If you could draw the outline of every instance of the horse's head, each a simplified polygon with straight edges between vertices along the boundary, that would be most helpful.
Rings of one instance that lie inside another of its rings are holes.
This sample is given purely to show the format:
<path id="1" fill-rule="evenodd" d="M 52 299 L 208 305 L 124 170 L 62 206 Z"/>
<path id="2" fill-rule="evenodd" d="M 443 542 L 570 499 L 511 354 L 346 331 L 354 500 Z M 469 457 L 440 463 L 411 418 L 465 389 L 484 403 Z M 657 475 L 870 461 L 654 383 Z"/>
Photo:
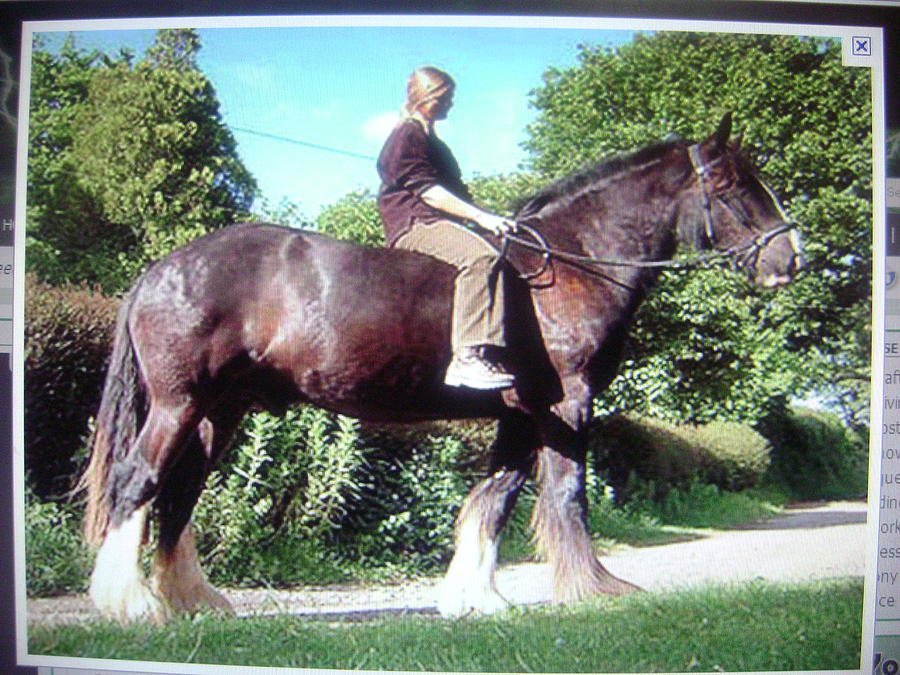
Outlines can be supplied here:
<path id="1" fill-rule="evenodd" d="M 730 140 L 731 114 L 726 114 L 716 132 L 705 141 L 689 147 L 688 152 L 694 176 L 689 188 L 685 190 L 679 229 L 681 235 L 699 248 L 712 248 L 728 254 L 736 266 L 745 271 L 756 284 L 765 287 L 776 287 L 788 283 L 805 264 L 798 232 L 785 213 L 774 193 L 757 175 L 750 164 L 739 152 L 740 140 Z"/>

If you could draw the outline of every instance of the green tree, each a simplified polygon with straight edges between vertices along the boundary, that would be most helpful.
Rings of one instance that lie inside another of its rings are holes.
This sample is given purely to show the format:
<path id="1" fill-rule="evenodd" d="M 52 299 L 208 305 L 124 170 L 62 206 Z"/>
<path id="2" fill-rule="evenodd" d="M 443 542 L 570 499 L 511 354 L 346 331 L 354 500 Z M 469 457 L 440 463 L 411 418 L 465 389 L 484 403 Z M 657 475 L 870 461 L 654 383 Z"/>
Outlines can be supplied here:
<path id="1" fill-rule="evenodd" d="M 161 30 L 145 57 L 134 65 L 127 55 L 115 59 L 79 52 L 70 46 L 57 55 L 36 51 L 36 61 L 42 64 L 34 83 L 36 116 L 31 127 L 31 138 L 51 160 L 33 162 L 29 168 L 29 187 L 31 251 L 38 272 L 54 281 L 98 281 L 108 290 L 121 290 L 144 265 L 204 233 L 246 217 L 255 191 L 255 182 L 238 157 L 234 138 L 222 122 L 215 90 L 195 62 L 200 40 L 194 30 Z M 58 96 L 57 69 L 67 74 L 71 83 Z"/>
<path id="2" fill-rule="evenodd" d="M 97 51 L 85 52 L 78 50 L 70 36 L 56 54 L 47 51 L 44 42 L 39 39 L 35 41 L 32 59 L 29 139 L 27 258 L 29 268 L 51 282 L 85 278 L 80 268 L 91 265 L 85 259 L 89 254 L 89 244 L 104 235 L 90 198 L 80 186 L 71 152 L 76 133 L 74 121 L 86 104 L 92 75 L 100 67 L 114 67 L 117 61 Z M 125 242 L 112 242 L 121 246 Z"/>
<path id="3" fill-rule="evenodd" d="M 476 175 L 470 182 L 468 186 L 475 202 L 480 206 L 486 209 L 505 216 L 512 216 L 517 205 L 528 195 L 538 190 L 546 181 L 538 174 L 530 172 L 520 172 L 491 176 Z"/>
<path id="4" fill-rule="evenodd" d="M 315 226 L 317 230 L 335 237 L 374 246 L 383 246 L 385 241 L 383 227 L 377 204 L 377 198 L 371 191 L 364 189 L 350 192 L 333 204 L 323 209 L 316 220 Z M 507 215 L 512 215 L 515 205 L 526 194 L 537 189 L 542 182 L 532 173 L 514 173 L 509 175 L 487 176 L 477 175 L 468 183 L 474 202 L 483 208 Z"/>
<path id="5" fill-rule="evenodd" d="M 373 246 L 384 246 L 385 238 L 376 198 L 369 190 L 362 189 L 350 193 L 341 198 L 334 204 L 323 209 L 316 220 L 316 229 L 321 232 L 339 238 Z"/>
<path id="6" fill-rule="evenodd" d="M 298 203 L 287 198 L 282 198 L 279 202 L 274 203 L 262 196 L 254 202 L 251 220 L 255 222 L 262 222 L 297 228 L 311 229 L 315 226 L 307 217 Z"/>
<path id="7" fill-rule="evenodd" d="M 639 36 L 619 49 L 581 47 L 577 67 L 549 70 L 532 98 L 539 115 L 529 130 L 530 167 L 551 179 L 613 153 L 647 144 L 673 134 L 698 140 L 708 135 L 724 112 L 733 110 L 736 127 L 744 132 L 743 145 L 801 230 L 810 263 L 808 272 L 790 286 L 773 294 L 757 291 L 732 276 L 713 271 L 694 271 L 687 275 L 667 273 L 639 313 L 622 372 L 601 405 L 605 409 L 625 408 L 672 419 L 703 421 L 715 418 L 755 420 L 790 397 L 811 393 L 830 396 L 859 422 L 864 422 L 868 385 L 871 276 L 871 85 L 868 70 L 842 67 L 839 41 L 772 35 L 730 35 L 670 32 Z"/>

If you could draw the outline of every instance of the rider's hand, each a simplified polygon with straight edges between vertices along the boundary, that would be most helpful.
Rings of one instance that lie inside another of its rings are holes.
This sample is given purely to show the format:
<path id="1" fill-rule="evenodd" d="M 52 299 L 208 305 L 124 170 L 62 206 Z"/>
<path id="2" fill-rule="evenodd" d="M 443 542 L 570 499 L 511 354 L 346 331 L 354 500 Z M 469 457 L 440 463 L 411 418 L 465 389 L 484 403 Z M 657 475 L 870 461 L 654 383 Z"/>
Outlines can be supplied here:
<path id="1" fill-rule="evenodd" d="M 475 221 L 479 226 L 491 232 L 496 235 L 500 235 L 516 231 L 516 227 L 515 222 L 497 215 L 489 213 L 484 213 Z"/>
<path id="2" fill-rule="evenodd" d="M 476 206 L 459 198 L 440 185 L 433 185 L 419 195 L 425 203 L 438 210 L 465 221 L 474 222 L 482 228 L 496 235 L 500 235 L 517 230 L 514 221 L 502 217 L 482 210 Z"/>

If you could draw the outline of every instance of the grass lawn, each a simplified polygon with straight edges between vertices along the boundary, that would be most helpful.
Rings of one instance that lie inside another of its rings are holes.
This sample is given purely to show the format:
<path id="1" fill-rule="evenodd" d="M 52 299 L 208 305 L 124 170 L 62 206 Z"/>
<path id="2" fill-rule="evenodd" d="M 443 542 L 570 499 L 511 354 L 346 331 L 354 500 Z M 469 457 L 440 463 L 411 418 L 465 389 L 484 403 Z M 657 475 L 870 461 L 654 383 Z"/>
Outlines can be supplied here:
<path id="1" fill-rule="evenodd" d="M 863 585 L 860 579 L 841 579 L 800 584 L 757 583 L 591 601 L 569 608 L 518 608 L 496 617 L 451 621 L 428 617 L 383 617 L 357 623 L 294 617 L 226 619 L 211 614 L 181 619 L 162 627 L 143 625 L 121 627 L 108 621 L 56 628 L 32 627 L 29 632 L 29 651 L 33 654 L 153 661 L 343 669 L 511 672 L 751 671 L 858 669 Z"/>

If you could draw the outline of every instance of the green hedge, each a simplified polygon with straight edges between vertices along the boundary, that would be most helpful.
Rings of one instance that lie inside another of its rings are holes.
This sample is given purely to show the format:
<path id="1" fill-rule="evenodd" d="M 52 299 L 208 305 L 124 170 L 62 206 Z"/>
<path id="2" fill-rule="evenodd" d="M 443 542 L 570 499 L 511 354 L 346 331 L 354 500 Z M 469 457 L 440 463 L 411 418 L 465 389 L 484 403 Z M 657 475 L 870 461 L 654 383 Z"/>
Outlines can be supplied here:
<path id="1" fill-rule="evenodd" d="M 761 430 L 773 444 L 771 479 L 782 483 L 796 499 L 832 499 L 865 496 L 867 492 L 868 472 L 868 439 L 865 430 L 854 431 L 835 414 L 799 407 L 772 414 L 762 422 Z"/>
<path id="2" fill-rule="evenodd" d="M 706 425 L 677 425 L 625 415 L 615 415 L 596 423 L 590 436 L 597 468 L 615 489 L 617 501 L 625 501 L 631 492 L 630 485 L 637 481 L 655 485 L 654 497 L 661 500 L 671 487 L 687 485 L 695 481 L 714 485 L 725 490 L 740 490 L 758 485 L 769 466 L 770 443 L 749 426 L 731 422 L 713 422 Z"/>
<path id="3" fill-rule="evenodd" d="M 195 513 L 199 552 L 212 578 L 218 583 L 239 585 L 251 582 L 276 585 L 302 579 L 308 583 L 333 582 L 336 572 L 315 556 L 321 552 L 321 542 L 343 515 L 346 502 L 357 490 L 353 479 L 354 471 L 363 460 L 364 449 L 358 446 L 358 424 L 352 419 L 329 414 L 312 407 L 290 409 L 282 419 L 265 412 L 247 417 L 235 445 L 209 479 Z M 308 578 L 309 569 L 319 570 L 320 578 Z"/>
<path id="4" fill-rule="evenodd" d="M 372 427 L 310 407 L 300 407 L 280 419 L 263 412 L 248 418 L 234 446 L 211 477 L 195 515 L 201 559 L 213 582 L 225 586 L 319 584 L 356 580 L 383 580 L 438 571 L 450 555 L 454 519 L 469 487 L 483 474 L 496 425 L 478 422 Z M 857 446 L 845 444 L 840 453 L 798 452 L 798 448 L 812 449 L 832 437 L 822 435 L 821 415 L 806 413 L 783 422 L 793 445 L 778 448 L 776 465 L 768 467 L 767 441 L 747 426 L 715 423 L 704 427 L 682 427 L 618 416 L 596 424 L 590 435 L 596 458 L 589 470 L 592 530 L 600 537 L 619 537 L 615 527 L 634 528 L 627 515 L 634 508 L 652 518 L 693 525 L 693 513 L 729 496 L 725 489 L 740 489 L 786 470 L 814 482 L 831 474 L 832 497 L 850 496 L 842 467 L 851 467 L 854 477 L 864 465 Z M 29 493 L 27 519 L 29 593 L 83 590 L 89 558 L 79 537 L 77 507 L 43 502 Z M 530 483 L 503 539 L 503 559 L 521 559 L 530 553 L 528 519 L 532 488 Z M 613 509 L 607 494 L 611 483 L 619 500 L 631 496 L 627 509 Z M 614 459 L 625 476 L 617 483 L 610 472 Z M 816 471 L 814 465 L 826 455 L 836 461 L 824 462 L 829 471 Z M 746 510 L 730 501 L 726 510 Z M 805 493 L 809 499 L 822 491 Z"/>
<path id="5" fill-rule="evenodd" d="M 61 496 L 73 487 L 73 478 L 79 467 L 89 420 L 97 410 L 110 347 L 118 301 L 83 286 L 51 287 L 28 274 L 25 284 L 25 372 L 24 378 L 26 469 L 29 482 L 37 495 L 43 497 Z"/>
<path id="6" fill-rule="evenodd" d="M 365 464 L 358 473 L 360 490 L 350 502 L 347 514 L 334 534 L 333 542 L 359 577 L 371 574 L 365 570 L 376 569 L 376 576 L 419 574 L 436 571 L 448 560 L 452 550 L 455 518 L 469 489 L 483 472 L 493 438 L 493 423 L 433 423 L 405 428 L 395 426 L 364 430 L 363 439 L 368 448 Z"/>

